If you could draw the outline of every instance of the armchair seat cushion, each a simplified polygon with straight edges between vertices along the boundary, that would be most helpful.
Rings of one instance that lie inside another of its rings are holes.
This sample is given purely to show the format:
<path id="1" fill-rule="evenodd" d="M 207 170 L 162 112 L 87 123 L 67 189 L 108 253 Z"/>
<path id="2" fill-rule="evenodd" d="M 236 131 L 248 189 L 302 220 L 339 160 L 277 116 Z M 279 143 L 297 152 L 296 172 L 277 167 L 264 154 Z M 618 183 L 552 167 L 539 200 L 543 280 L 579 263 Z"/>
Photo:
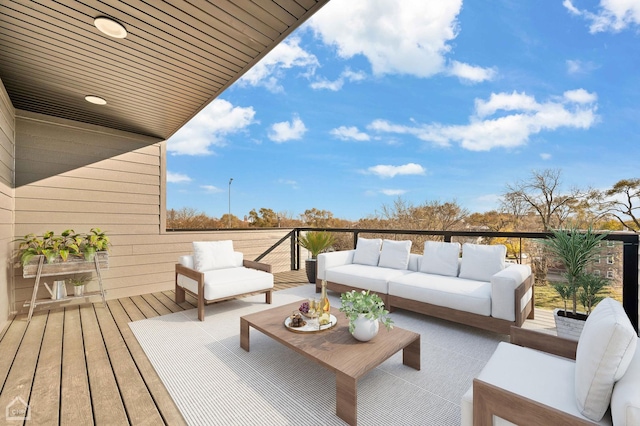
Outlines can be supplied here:
<path id="1" fill-rule="evenodd" d="M 592 421 L 581 414 L 576 404 L 575 381 L 575 361 L 504 342 L 501 342 L 492 356 L 477 378 L 482 381 L 536 402 L 546 406 L 551 407 L 575 417 L 587 421 Z M 472 424 L 473 412 L 473 392 L 471 387 L 462 399 L 462 424 Z M 611 416 L 606 416 L 595 424 L 611 425 Z M 499 424 L 511 424 L 506 421 Z"/>
<path id="2" fill-rule="evenodd" d="M 241 294 L 264 290 L 274 287 L 274 282 L 273 275 L 269 273 L 249 268 L 241 267 L 217 269 L 204 272 L 204 298 L 207 300 L 212 300 L 230 297 Z M 177 278 L 179 285 L 196 294 L 198 293 L 198 285 L 197 281 L 179 274 Z"/>

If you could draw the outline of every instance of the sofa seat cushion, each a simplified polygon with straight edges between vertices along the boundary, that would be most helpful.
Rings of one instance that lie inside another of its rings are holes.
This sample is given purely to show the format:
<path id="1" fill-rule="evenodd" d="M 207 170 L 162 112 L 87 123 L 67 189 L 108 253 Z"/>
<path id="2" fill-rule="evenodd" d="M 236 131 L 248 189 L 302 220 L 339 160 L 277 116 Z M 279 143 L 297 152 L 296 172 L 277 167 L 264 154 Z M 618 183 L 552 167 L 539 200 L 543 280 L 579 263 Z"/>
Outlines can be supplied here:
<path id="1" fill-rule="evenodd" d="M 579 418 L 586 421 L 590 421 L 579 412 L 575 399 L 575 361 L 504 342 L 501 342 L 488 362 L 478 376 L 478 379 L 508 391 Z M 473 410 L 473 391 L 465 393 L 462 400 L 463 424 L 469 424 L 469 417 Z M 598 424 L 611 424 L 611 416 L 605 416 Z"/>
<path id="2" fill-rule="evenodd" d="M 403 276 L 392 278 L 389 282 L 389 294 L 395 296 L 485 316 L 491 316 L 491 283 L 478 281 L 417 272 L 413 272 Z"/>
<path id="3" fill-rule="evenodd" d="M 357 264 L 349 264 L 326 269 L 326 279 L 327 281 L 376 292 L 386 294 L 388 293 L 388 281 L 393 278 L 413 273 L 412 271 L 387 268 Z"/>
<path id="4" fill-rule="evenodd" d="M 272 274 L 250 268 L 240 267 L 235 268 L 217 269 L 204 272 L 204 298 L 207 300 L 212 300 L 236 296 L 242 294 L 270 289 L 274 287 L 274 279 Z M 198 291 L 198 286 L 197 281 L 179 274 L 177 279 L 179 285 L 196 294 Z"/>

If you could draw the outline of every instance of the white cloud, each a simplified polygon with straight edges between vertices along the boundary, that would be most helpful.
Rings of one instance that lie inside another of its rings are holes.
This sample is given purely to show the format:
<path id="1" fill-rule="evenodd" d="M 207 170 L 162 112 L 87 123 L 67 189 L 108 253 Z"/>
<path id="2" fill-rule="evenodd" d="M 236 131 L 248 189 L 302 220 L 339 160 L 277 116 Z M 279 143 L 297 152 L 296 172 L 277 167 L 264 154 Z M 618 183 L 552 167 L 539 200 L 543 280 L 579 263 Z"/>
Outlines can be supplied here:
<path id="1" fill-rule="evenodd" d="M 593 93 L 590 93 L 583 89 L 578 89 L 576 90 L 566 91 L 563 95 L 565 99 L 571 102 L 582 104 L 588 104 L 593 103 L 597 101 L 597 94 Z"/>
<path id="2" fill-rule="evenodd" d="M 464 63 L 457 61 L 452 61 L 448 71 L 449 75 L 455 76 L 464 81 L 471 83 L 477 83 L 494 79 L 497 73 L 497 71 L 493 68 L 485 68 Z"/>
<path id="3" fill-rule="evenodd" d="M 335 137 L 342 140 L 347 140 L 366 141 L 370 140 L 370 136 L 364 132 L 360 132 L 358 128 L 354 126 L 349 127 L 343 126 L 330 130 L 330 134 Z"/>
<path id="4" fill-rule="evenodd" d="M 269 139 L 277 143 L 285 142 L 291 140 L 298 140 L 302 138 L 307 129 L 303 122 L 298 116 L 294 116 L 292 122 L 279 122 L 272 125 L 271 130 L 268 135 Z"/>
<path id="5" fill-rule="evenodd" d="M 550 160 L 552 157 L 552 155 L 548 153 L 541 153 L 540 155 L 541 159 L 547 161 L 545 160 Z"/>
<path id="6" fill-rule="evenodd" d="M 599 8 L 596 12 L 592 12 L 585 9 L 581 10 L 576 7 L 571 0 L 564 0 L 563 4 L 570 13 L 577 16 L 583 17 L 590 22 L 589 30 L 592 34 L 600 32 L 619 32 L 633 26 L 640 26 L 640 3 L 636 0 L 600 0 Z"/>
<path id="7" fill-rule="evenodd" d="M 228 101 L 221 99 L 215 99 L 176 133 L 167 141 L 167 151 L 174 155 L 209 155 L 213 153 L 209 147 L 214 146 L 226 146 L 224 136 L 242 131 L 254 122 L 255 110 L 251 107 L 235 107 Z"/>
<path id="8" fill-rule="evenodd" d="M 188 176 L 184 174 L 167 171 L 166 176 L 166 181 L 169 183 L 179 183 L 190 182 L 192 179 Z"/>
<path id="9" fill-rule="evenodd" d="M 200 188 L 204 190 L 208 193 L 219 193 L 224 192 L 226 191 L 222 189 L 212 185 L 201 185 Z"/>
<path id="10" fill-rule="evenodd" d="M 367 172 L 384 178 L 392 178 L 398 175 L 425 175 L 425 169 L 421 165 L 413 163 L 409 163 L 404 165 L 399 166 L 385 165 L 378 165 L 367 168 Z"/>
<path id="11" fill-rule="evenodd" d="M 375 75 L 393 74 L 406 74 L 421 77 L 428 77 L 445 71 L 446 56 L 452 49 L 448 43 L 456 37 L 458 32 L 457 17 L 461 10 L 462 0 L 440 1 L 408 0 L 382 1 L 360 0 L 332 0 L 310 19 L 309 23 L 314 32 L 326 44 L 335 46 L 340 57 L 349 58 L 359 55 L 365 56 L 372 66 L 372 70 Z"/>
<path id="12" fill-rule="evenodd" d="M 403 195 L 408 192 L 406 190 L 396 189 L 384 189 L 379 191 L 381 193 L 388 196 L 398 196 Z"/>
<path id="13" fill-rule="evenodd" d="M 488 101 L 475 99 L 475 114 L 470 117 L 468 125 L 446 125 L 441 123 L 404 125 L 394 124 L 384 120 L 376 120 L 369 125 L 368 129 L 382 133 L 409 134 L 419 139 L 441 146 L 448 146 L 455 142 L 465 149 L 473 151 L 486 151 L 499 147 L 511 148 L 527 144 L 530 135 L 546 131 L 552 131 L 562 127 L 582 129 L 590 128 L 597 120 L 596 94 L 580 89 L 565 92 L 562 97 L 556 97 L 551 101 L 540 103 L 532 96 L 517 92 L 492 94 Z"/>
<path id="14" fill-rule="evenodd" d="M 598 66 L 592 62 L 588 61 L 574 60 L 566 60 L 567 70 L 567 74 L 572 75 L 587 74 L 598 68 Z"/>
<path id="15" fill-rule="evenodd" d="M 241 77 L 237 83 L 240 86 L 262 86 L 275 93 L 284 91 L 280 81 L 285 74 L 284 70 L 294 68 L 300 68 L 302 74 L 308 76 L 312 75 L 319 64 L 316 56 L 304 50 L 300 45 L 300 39 L 297 37 L 292 37 L 280 43 L 261 60 Z"/>
<path id="16" fill-rule="evenodd" d="M 289 186 L 293 189 L 298 189 L 298 182 L 294 180 L 286 179 L 280 179 L 279 178 L 278 183 Z"/>
<path id="17" fill-rule="evenodd" d="M 361 81 L 366 78 L 366 74 L 361 71 L 355 72 L 347 68 L 340 75 L 337 80 L 331 81 L 321 78 L 311 84 L 310 87 L 313 89 L 327 89 L 332 91 L 336 91 L 340 90 L 346 81 L 353 82 Z"/>

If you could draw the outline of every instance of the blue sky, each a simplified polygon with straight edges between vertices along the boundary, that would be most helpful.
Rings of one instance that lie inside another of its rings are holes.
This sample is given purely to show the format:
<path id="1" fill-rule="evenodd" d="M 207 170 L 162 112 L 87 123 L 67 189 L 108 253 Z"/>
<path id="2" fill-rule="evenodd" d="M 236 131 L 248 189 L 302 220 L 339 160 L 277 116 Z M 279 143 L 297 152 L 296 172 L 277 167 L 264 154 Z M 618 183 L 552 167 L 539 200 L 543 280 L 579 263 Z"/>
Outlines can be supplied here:
<path id="1" fill-rule="evenodd" d="M 565 187 L 606 189 L 622 178 L 638 178 L 640 118 L 640 1 L 618 0 L 511 1 L 507 0 L 333 0 L 167 141 L 167 208 L 191 207 L 217 218 L 227 213 L 231 177 L 231 212 L 242 219 L 252 209 L 268 208 L 295 218 L 309 208 L 329 210 L 338 218 L 354 220 L 371 215 L 399 197 L 415 205 L 434 200 L 455 201 L 475 213 L 496 209 L 507 184 L 527 178 L 532 170 L 561 168 Z"/>

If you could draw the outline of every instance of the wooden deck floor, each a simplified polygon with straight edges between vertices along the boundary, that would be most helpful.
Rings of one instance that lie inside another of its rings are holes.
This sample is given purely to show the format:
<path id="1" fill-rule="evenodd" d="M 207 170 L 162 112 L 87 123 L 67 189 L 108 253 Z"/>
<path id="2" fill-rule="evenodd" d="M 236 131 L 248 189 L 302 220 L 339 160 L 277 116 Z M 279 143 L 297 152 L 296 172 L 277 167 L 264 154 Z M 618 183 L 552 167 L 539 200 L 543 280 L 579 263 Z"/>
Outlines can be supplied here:
<path id="1" fill-rule="evenodd" d="M 107 301 L 108 310 L 100 303 L 69 306 L 36 312 L 28 325 L 25 314 L 18 315 L 0 334 L 0 424 L 4 424 L 5 408 L 10 406 L 13 417 L 23 417 L 24 403 L 30 407 L 30 420 L 24 424 L 49 425 L 86 425 L 97 424 L 120 425 L 184 425 L 184 420 L 128 326 L 129 322 L 194 308 L 196 301 L 192 298 L 179 305 L 174 302 L 173 291 L 168 291 Z M 276 289 L 290 288 L 307 282 L 304 270 L 276 274 Z M 549 328 L 544 312 L 537 320 L 526 325 L 533 328 Z M 6 424 L 22 424 L 22 421 L 11 421 Z"/>

